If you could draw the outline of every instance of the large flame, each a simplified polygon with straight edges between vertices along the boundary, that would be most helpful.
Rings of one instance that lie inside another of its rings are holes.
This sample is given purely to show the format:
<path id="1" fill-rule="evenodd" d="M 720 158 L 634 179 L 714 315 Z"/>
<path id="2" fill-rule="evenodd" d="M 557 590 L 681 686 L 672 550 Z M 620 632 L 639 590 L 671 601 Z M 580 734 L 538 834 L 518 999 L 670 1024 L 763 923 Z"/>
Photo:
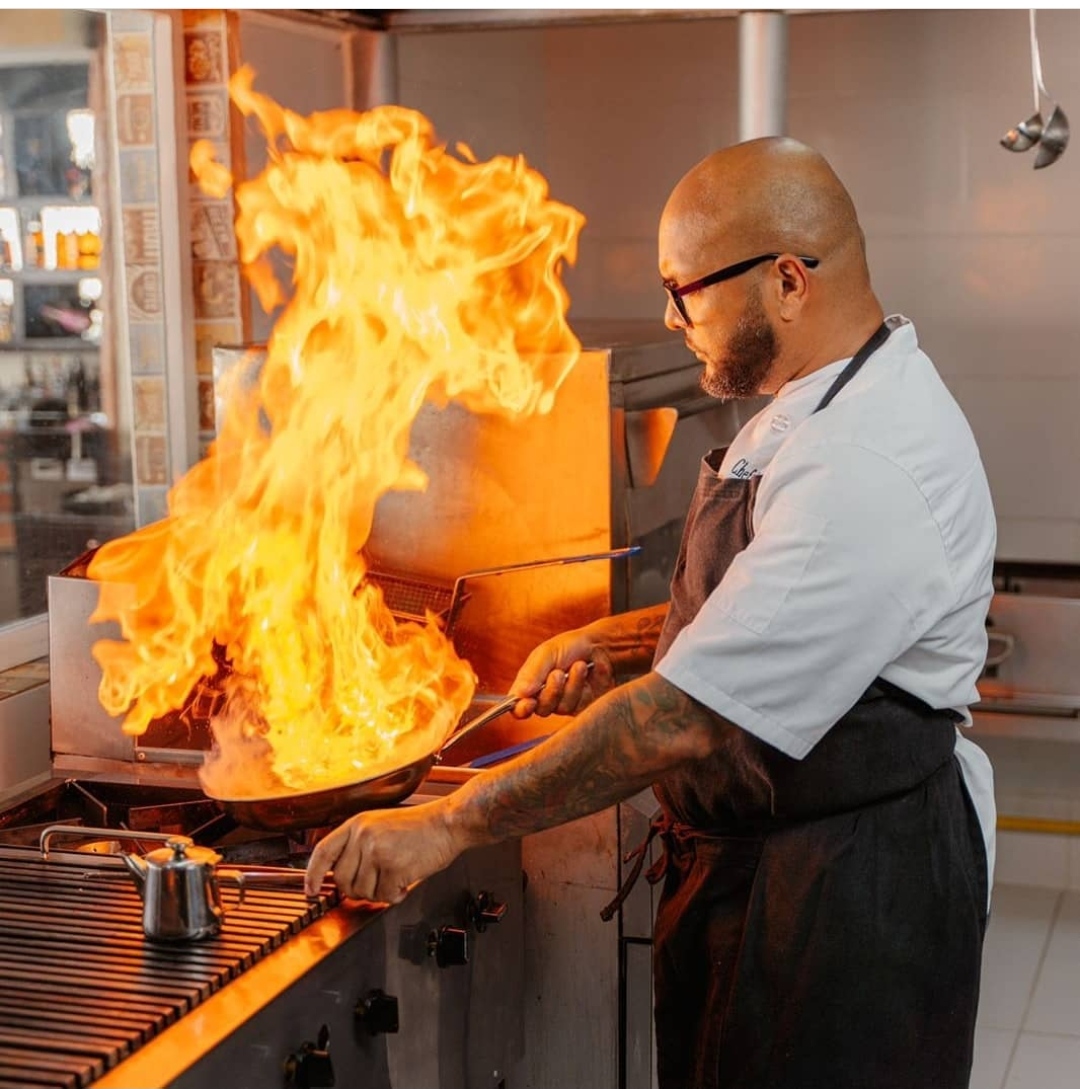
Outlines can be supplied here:
<path id="1" fill-rule="evenodd" d="M 398 107 L 297 116 L 252 90 L 253 72 L 242 69 L 229 88 L 242 113 L 257 117 L 271 148 L 268 168 L 236 189 L 240 258 L 267 308 L 286 299 L 267 258 L 276 247 L 292 264 L 293 291 L 274 328 L 258 378 L 236 376 L 211 452 L 170 489 L 168 518 L 100 548 L 89 571 L 102 585 L 94 621 L 117 619 L 124 640 L 98 640 L 93 652 L 103 670 L 99 699 L 130 734 L 143 734 L 152 720 L 183 705 L 202 678 L 225 673 L 226 710 L 213 723 L 219 755 L 204 768 L 204 782 L 220 795 L 241 796 L 327 787 L 372 776 L 424 756 L 441 744 L 469 703 L 476 679 L 436 624 L 396 623 L 366 572 L 360 551 L 368 538 L 377 501 L 390 489 L 424 489 L 426 476 L 408 457 L 410 428 L 423 403 L 456 400 L 477 413 L 545 413 L 581 348 L 565 321 L 568 300 L 559 278 L 561 264 L 574 259 L 582 215 L 548 198 L 547 182 L 518 156 L 478 162 L 465 147 L 449 153 L 423 115 Z M 202 144 L 193 149 L 191 165 L 208 191 L 224 194 L 232 180 Z"/>

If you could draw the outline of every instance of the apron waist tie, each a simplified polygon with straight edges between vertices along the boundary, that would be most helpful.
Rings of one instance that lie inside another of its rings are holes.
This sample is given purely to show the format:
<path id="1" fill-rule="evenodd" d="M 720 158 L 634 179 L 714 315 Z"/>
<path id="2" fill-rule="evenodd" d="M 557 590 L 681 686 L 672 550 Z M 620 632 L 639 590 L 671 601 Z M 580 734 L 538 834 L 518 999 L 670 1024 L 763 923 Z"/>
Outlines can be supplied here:
<path id="1" fill-rule="evenodd" d="M 610 921 L 626 899 L 639 879 L 652 841 L 660 834 L 664 842 L 664 851 L 646 873 L 646 880 L 653 886 L 665 877 L 671 860 L 680 847 L 697 840 L 737 839 L 743 843 L 752 842 L 760 846 L 763 837 L 754 837 L 750 840 L 678 822 L 662 814 L 651 822 L 648 833 L 642 843 L 622 858 L 624 863 L 634 862 L 632 868 L 620 887 L 614 899 L 600 911 L 602 921 Z"/>
<path id="2" fill-rule="evenodd" d="M 651 822 L 647 836 L 635 849 L 625 855 L 623 859 L 624 865 L 634 861 L 631 870 L 620 886 L 614 899 L 600 911 L 600 918 L 608 923 L 620 908 L 638 881 L 652 841 L 659 833 L 667 838 L 674 825 L 666 816 L 661 815 Z M 665 850 L 661 856 L 647 872 L 646 878 L 651 885 L 660 881 L 666 872 L 669 851 Z"/>

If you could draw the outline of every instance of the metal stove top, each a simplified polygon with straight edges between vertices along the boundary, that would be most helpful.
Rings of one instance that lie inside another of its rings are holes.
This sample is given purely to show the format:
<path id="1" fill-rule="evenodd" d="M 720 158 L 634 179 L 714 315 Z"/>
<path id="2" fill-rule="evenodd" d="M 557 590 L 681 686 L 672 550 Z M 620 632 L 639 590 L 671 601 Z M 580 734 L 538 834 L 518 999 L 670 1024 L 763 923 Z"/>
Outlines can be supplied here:
<path id="1" fill-rule="evenodd" d="M 0 810 L 0 846 L 37 846 L 41 830 L 55 824 L 116 829 L 119 841 L 128 850 L 152 849 L 155 844 L 140 845 L 138 832 L 160 832 L 186 835 L 199 845 L 213 847 L 228 865 L 256 864 L 304 867 L 313 842 L 322 834 L 317 830 L 292 836 L 243 828 L 225 812 L 218 802 L 206 797 L 195 785 L 175 785 L 102 779 L 87 777 L 55 777 L 9 799 Z M 71 846 L 86 849 L 86 839 L 71 839 Z M 59 849 L 66 845 L 62 832 L 52 840 Z"/>
<path id="2" fill-rule="evenodd" d="M 157 845 L 139 841 L 140 831 L 180 832 L 219 852 L 232 867 L 303 866 L 319 831 L 300 840 L 238 827 L 191 780 L 150 779 L 154 769 L 112 774 L 81 767 L 66 777 L 54 766 L 52 778 L 0 800 L 0 1089 L 57 1086 L 103 1089 L 200 1089 L 224 1083 L 236 1089 L 334 1084 L 318 1078 L 333 1064 L 338 1084 L 407 1089 L 499 1089 L 523 1052 L 523 955 L 521 852 L 517 843 L 468 852 L 445 871 L 424 882 L 398 907 L 339 901 L 329 884 L 318 901 L 308 901 L 300 889 L 264 889 L 248 880 L 241 905 L 231 887 L 221 889 L 227 912 L 222 931 L 214 938 L 173 946 L 151 943 L 143 936 L 141 900 L 117 850 L 143 851 Z M 117 841 L 53 836 L 47 861 L 37 847 L 42 828 L 58 823 L 115 829 Z M 473 906 L 495 900 L 507 905 L 507 919 L 484 930 Z M 427 787 L 426 797 L 452 789 L 448 783 Z M 403 1031 L 396 1035 L 399 1001 Z"/>
<path id="3" fill-rule="evenodd" d="M 94 854 L 43 858 L 30 848 L 0 847 L 0 1086 L 87 1086 L 337 903 L 332 889 L 315 901 L 308 901 L 301 891 L 249 889 L 242 905 L 229 904 L 223 933 L 208 940 L 176 946 L 148 943 L 141 932 L 141 900 L 120 860 Z"/>

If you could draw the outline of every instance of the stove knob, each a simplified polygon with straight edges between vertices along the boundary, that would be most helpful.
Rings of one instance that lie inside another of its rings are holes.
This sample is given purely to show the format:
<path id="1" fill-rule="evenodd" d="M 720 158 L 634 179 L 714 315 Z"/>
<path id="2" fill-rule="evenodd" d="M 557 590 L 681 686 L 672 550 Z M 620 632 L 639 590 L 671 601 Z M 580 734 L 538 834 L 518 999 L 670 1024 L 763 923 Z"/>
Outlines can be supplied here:
<path id="1" fill-rule="evenodd" d="M 384 1033 L 397 1033 L 399 1029 L 399 1015 L 398 1000 L 396 996 L 389 995 L 380 989 L 373 989 L 367 996 L 359 1001 L 355 1008 L 356 1021 L 365 1027 L 372 1036 Z"/>
<path id="2" fill-rule="evenodd" d="M 433 932 L 428 937 L 428 955 L 434 955 L 439 968 L 467 965 L 469 961 L 468 930 L 462 927 L 444 926 Z"/>
<path id="3" fill-rule="evenodd" d="M 335 1085 L 335 1076 L 329 1052 L 329 1028 L 324 1024 L 320 1030 L 317 1043 L 305 1042 L 298 1051 L 290 1055 L 285 1064 L 288 1085 L 297 1089 L 332 1089 Z"/>
<path id="4" fill-rule="evenodd" d="M 499 923 L 507 910 L 507 904 L 496 900 L 492 894 L 482 890 L 469 904 L 468 915 L 470 921 L 477 931 L 481 933 L 485 931 L 488 925 Z"/>

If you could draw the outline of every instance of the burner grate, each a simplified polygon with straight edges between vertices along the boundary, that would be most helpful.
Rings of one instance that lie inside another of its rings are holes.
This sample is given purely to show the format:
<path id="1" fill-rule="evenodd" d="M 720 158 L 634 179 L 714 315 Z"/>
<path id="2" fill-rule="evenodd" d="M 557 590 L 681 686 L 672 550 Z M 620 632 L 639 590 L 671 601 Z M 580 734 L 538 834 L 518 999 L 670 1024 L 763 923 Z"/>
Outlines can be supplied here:
<path id="1" fill-rule="evenodd" d="M 290 890 L 250 888 L 242 905 L 231 907 L 220 936 L 205 941 L 171 946 L 146 942 L 141 929 L 141 902 L 129 875 L 113 861 L 39 859 L 16 849 L 0 850 L 0 1089 L 6 1086 L 48 1086 L 80 1089 L 97 1079 L 137 1048 L 322 914 L 337 901 L 330 888 L 315 903 Z"/>

